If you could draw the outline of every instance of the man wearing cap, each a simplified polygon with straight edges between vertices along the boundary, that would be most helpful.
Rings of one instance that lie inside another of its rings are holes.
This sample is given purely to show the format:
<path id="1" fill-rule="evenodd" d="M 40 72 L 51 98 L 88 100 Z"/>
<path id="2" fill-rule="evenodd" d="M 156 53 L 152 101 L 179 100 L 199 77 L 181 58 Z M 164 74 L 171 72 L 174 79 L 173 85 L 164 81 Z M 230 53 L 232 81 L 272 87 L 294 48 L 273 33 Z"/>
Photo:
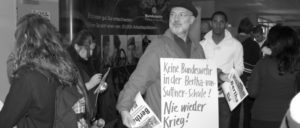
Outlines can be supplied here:
<path id="1" fill-rule="evenodd" d="M 189 30 L 194 21 L 198 14 L 196 9 L 189 0 L 171 0 L 168 11 L 169 13 L 169 28 L 164 34 L 153 40 L 151 44 L 147 48 L 144 54 L 140 59 L 136 68 L 125 85 L 119 96 L 118 101 L 116 108 L 120 113 L 122 117 L 123 124 L 129 128 L 133 122 L 133 120 L 129 113 L 130 108 L 132 107 L 134 98 L 139 91 L 143 96 L 144 94 L 144 99 L 158 117 L 159 119 L 161 115 L 161 94 L 160 87 L 161 89 L 160 80 L 160 58 L 204 58 L 204 53 L 200 43 L 192 42 L 188 35 Z"/>

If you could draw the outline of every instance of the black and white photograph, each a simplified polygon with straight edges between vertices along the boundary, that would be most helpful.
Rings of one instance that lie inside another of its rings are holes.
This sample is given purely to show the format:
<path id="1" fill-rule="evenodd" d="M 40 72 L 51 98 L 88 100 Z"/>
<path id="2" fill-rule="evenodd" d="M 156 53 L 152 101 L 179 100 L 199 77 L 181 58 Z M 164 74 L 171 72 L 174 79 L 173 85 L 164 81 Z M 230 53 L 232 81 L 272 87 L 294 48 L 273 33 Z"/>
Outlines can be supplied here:
<path id="1" fill-rule="evenodd" d="M 300 128 L 300 0 L 0 0 L 0 60 L 0 128 L 137 128 L 141 127 L 154 128 Z M 141 103 L 148 108 L 135 107 Z"/>

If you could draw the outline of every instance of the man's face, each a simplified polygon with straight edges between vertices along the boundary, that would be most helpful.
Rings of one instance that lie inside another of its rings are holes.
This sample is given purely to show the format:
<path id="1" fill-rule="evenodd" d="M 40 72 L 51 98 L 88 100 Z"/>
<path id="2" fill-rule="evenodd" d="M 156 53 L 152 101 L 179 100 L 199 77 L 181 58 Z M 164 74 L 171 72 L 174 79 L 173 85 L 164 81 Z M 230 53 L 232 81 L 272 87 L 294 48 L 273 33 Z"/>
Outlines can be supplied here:
<path id="1" fill-rule="evenodd" d="M 180 7 L 173 7 L 170 12 L 169 23 L 169 27 L 172 33 L 177 34 L 175 35 L 179 35 L 186 34 L 188 31 L 190 26 L 193 22 L 195 18 L 192 13 L 192 12 L 184 8 Z"/>
<path id="2" fill-rule="evenodd" d="M 254 33 L 253 36 L 255 41 L 257 41 L 259 43 L 263 41 L 264 39 L 263 33 Z"/>
<path id="3" fill-rule="evenodd" d="M 215 15 L 212 20 L 211 23 L 213 33 L 219 35 L 224 33 L 225 31 L 225 30 L 227 23 L 224 16 L 222 15 Z"/>

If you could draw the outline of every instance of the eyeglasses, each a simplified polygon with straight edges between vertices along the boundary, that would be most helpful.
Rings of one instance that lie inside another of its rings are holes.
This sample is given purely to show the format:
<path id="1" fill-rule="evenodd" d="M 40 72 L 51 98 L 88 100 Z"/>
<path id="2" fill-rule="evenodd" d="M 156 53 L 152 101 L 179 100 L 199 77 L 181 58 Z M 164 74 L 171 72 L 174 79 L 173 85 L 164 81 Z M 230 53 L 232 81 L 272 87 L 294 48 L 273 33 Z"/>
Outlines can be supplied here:
<path id="1" fill-rule="evenodd" d="M 170 18 L 175 18 L 176 17 L 181 18 L 185 18 L 189 16 L 192 16 L 192 14 L 188 14 L 183 12 L 179 13 L 170 13 Z"/>

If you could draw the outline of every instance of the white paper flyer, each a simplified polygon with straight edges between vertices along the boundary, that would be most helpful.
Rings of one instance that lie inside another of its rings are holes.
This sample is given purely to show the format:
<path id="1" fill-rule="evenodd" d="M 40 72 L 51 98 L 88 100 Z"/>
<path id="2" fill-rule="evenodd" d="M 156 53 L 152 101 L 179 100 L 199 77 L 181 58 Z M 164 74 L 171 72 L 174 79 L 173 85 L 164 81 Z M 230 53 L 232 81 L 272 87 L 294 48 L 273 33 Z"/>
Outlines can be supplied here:
<path id="1" fill-rule="evenodd" d="M 143 99 L 140 93 L 140 92 L 136 95 L 135 99 L 134 104 L 130 111 L 131 117 L 132 115 L 134 122 L 135 120 L 135 124 L 130 127 L 135 128 L 161 128 L 161 123 L 157 116 L 155 114 Z"/>
<path id="2" fill-rule="evenodd" d="M 229 79 L 231 80 L 230 84 L 229 82 L 224 82 L 221 86 L 225 97 L 229 105 L 231 111 L 235 109 L 235 107 L 239 105 L 248 95 L 248 93 L 243 83 L 237 74 L 235 70 L 233 70 L 230 72 Z"/>

